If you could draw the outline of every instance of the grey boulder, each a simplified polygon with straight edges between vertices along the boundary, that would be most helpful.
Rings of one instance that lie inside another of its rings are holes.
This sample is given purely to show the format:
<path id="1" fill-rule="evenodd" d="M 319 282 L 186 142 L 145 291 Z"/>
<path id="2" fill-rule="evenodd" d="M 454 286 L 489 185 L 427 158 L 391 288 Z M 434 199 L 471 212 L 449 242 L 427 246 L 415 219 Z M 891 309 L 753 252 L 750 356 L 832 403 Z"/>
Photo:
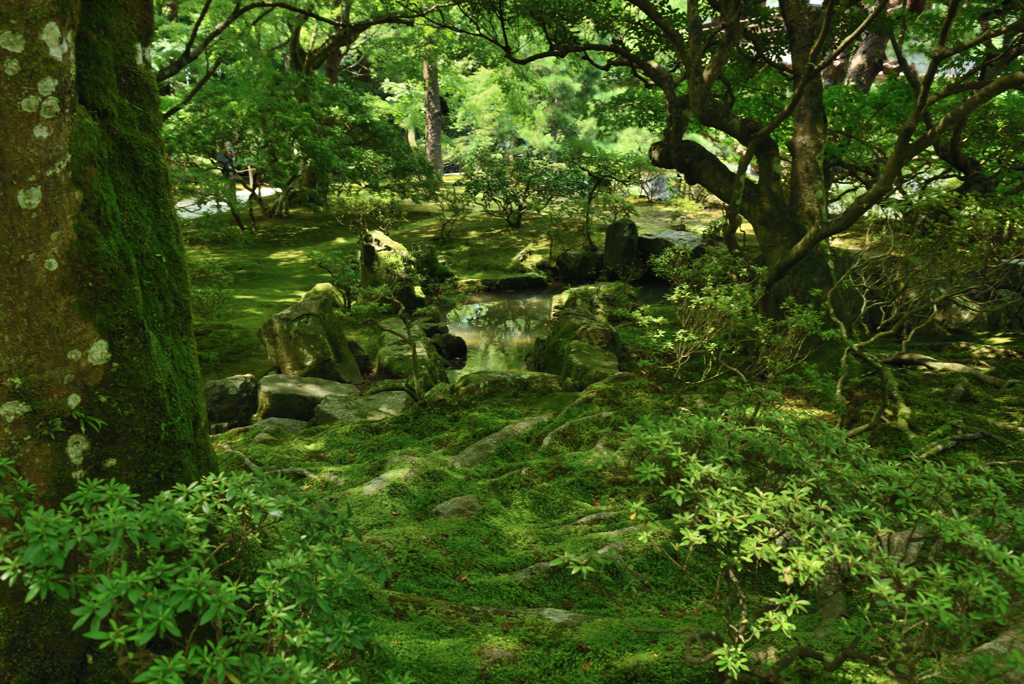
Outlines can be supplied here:
<path id="1" fill-rule="evenodd" d="M 643 268 L 640 258 L 637 225 L 628 219 L 622 219 L 607 225 L 604 248 L 604 267 L 607 272 L 623 279 L 635 274 L 636 271 Z"/>
<path id="2" fill-rule="evenodd" d="M 270 364 L 282 374 L 320 378 L 357 384 L 363 379 L 357 362 L 350 349 L 336 309 L 337 299 L 322 293 L 293 305 L 273 316 L 259 329 L 258 336 L 266 348 Z"/>
<path id="3" fill-rule="evenodd" d="M 665 230 L 658 232 L 639 236 L 638 245 L 640 254 L 644 261 L 657 257 L 670 248 L 675 247 L 686 251 L 693 257 L 701 256 L 705 250 L 701 236 L 691 232 L 675 230 Z"/>
<path id="4" fill-rule="evenodd" d="M 327 397 L 333 395 L 358 395 L 358 390 L 355 386 L 318 378 L 302 377 L 291 375 L 267 375 L 260 381 L 257 420 L 276 417 L 307 421 L 313 418 L 316 407 Z"/>
<path id="5" fill-rule="evenodd" d="M 453 393 L 461 398 L 473 396 L 490 396 L 510 391 L 532 392 L 545 393 L 562 391 L 561 381 L 558 376 L 546 373 L 530 372 L 481 371 L 460 376 L 453 389 Z"/>
<path id="6" fill-rule="evenodd" d="M 257 408 L 258 382 L 252 374 L 230 376 L 220 380 L 207 382 L 204 388 L 208 421 L 212 424 L 226 423 L 228 428 L 248 424 Z"/>

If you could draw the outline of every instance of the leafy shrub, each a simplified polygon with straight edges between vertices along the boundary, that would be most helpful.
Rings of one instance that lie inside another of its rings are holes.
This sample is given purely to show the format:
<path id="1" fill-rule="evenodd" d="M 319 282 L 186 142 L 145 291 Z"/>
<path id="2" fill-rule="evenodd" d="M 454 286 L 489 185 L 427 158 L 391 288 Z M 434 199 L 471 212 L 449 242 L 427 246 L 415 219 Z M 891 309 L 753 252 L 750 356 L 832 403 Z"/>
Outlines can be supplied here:
<path id="1" fill-rule="evenodd" d="M 381 580 L 390 569 L 366 550 L 347 510 L 343 512 L 311 491 L 279 478 L 245 473 L 208 475 L 198 482 L 180 485 L 142 503 L 125 483 L 85 479 L 57 510 L 32 505 L 33 486 L 16 474 L 12 460 L 0 457 L 0 517 L 15 523 L 0 540 L 0 579 L 25 585 L 28 601 L 53 593 L 78 605 L 71 610 L 88 637 L 115 651 L 119 668 L 129 681 L 170 683 L 247 682 L 410 682 L 389 669 L 387 652 L 375 640 L 367 618 L 355 611 L 364 584 L 374 578 Z"/>
<path id="2" fill-rule="evenodd" d="M 455 183 L 453 184 L 442 184 L 434 198 L 439 208 L 440 215 L 439 230 L 436 239 L 445 242 L 452 241 L 454 225 L 469 214 L 470 206 L 473 202 L 473 196 L 464 191 L 464 183 Z"/>
<path id="3" fill-rule="evenodd" d="M 1016 552 L 1024 541 L 1024 512 L 1018 504 L 1024 491 L 1024 478 L 1007 468 L 922 461 L 891 461 L 876 457 L 865 444 L 848 441 L 840 430 L 778 410 L 782 397 L 762 390 L 749 392 L 738 386 L 722 412 L 681 413 L 673 419 L 653 419 L 632 427 L 622 453 L 630 453 L 640 496 L 630 505 L 632 518 L 645 527 L 640 537 L 678 568 L 682 581 L 697 586 L 702 610 L 672 631 L 685 635 L 684 658 L 691 665 L 713 663 L 732 680 L 785 681 L 786 670 L 800 661 L 818 661 L 827 672 L 858 661 L 899 681 L 918 682 L 937 677 L 982 682 L 1000 670 L 1011 671 L 1024 661 L 1019 651 L 1000 661 L 971 656 L 971 650 L 1018 621 L 1024 582 L 1024 563 Z M 584 574 L 614 569 L 614 560 L 593 550 L 581 556 L 565 556 L 557 562 Z M 812 610 L 818 613 L 816 633 L 828 640 L 813 642 L 805 632 Z M 977 668 L 970 676 L 959 670 L 969 663 Z"/>
<path id="4" fill-rule="evenodd" d="M 337 221 L 358 236 L 370 231 L 379 230 L 385 234 L 389 234 L 390 230 L 404 220 L 405 214 L 401 201 L 396 196 L 377 193 L 372 195 L 364 194 L 343 194 L 335 201 L 334 210 Z"/>
<path id="5" fill-rule="evenodd" d="M 190 279 L 193 317 L 207 321 L 212 321 L 221 318 L 225 312 L 230 298 L 230 286 L 233 281 L 232 275 L 225 270 L 219 259 L 213 256 L 204 249 L 197 248 L 186 251 L 186 263 Z"/>
<path id="6" fill-rule="evenodd" d="M 763 275 L 763 269 L 755 268 L 721 247 L 711 246 L 705 256 L 694 260 L 685 249 L 671 248 L 652 260 L 654 272 L 670 281 L 674 288 L 667 298 L 672 306 L 679 329 L 669 338 L 657 330 L 653 334 L 669 367 L 677 373 L 692 358 L 699 358 L 703 364 L 703 378 L 724 368 L 736 373 L 745 380 L 752 378 L 771 379 L 806 357 L 812 337 L 833 337 L 836 332 L 825 329 L 823 313 L 808 305 L 799 305 L 789 301 L 783 306 L 787 314 L 784 320 L 772 320 L 758 313 L 757 304 L 760 293 L 757 284 Z M 637 320 L 648 325 L 656 325 L 664 321 L 644 319 L 644 312 L 640 312 Z"/>

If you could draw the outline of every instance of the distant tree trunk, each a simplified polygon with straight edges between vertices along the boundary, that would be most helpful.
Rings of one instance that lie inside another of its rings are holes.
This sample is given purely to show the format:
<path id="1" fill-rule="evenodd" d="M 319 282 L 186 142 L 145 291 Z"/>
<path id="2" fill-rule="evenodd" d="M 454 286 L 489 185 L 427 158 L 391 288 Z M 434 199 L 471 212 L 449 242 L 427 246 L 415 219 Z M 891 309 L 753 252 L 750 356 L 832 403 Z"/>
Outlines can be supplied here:
<path id="1" fill-rule="evenodd" d="M 38 503 L 53 507 L 84 478 L 118 478 L 146 498 L 179 482 L 194 480 L 215 467 L 200 391 L 183 246 L 172 207 L 155 80 L 148 58 L 153 31 L 153 4 L 139 0 L 84 0 L 80 4 L 45 0 L 7 0 L 0 44 L 5 69 L 0 85 L 0 269 L 0 454 L 14 460 L 19 473 L 36 486 Z M 25 605 L 21 587 L 0 583 L 0 683 L 116 681 L 119 674 L 105 679 L 84 661 L 89 645 L 71 632 L 68 605 L 54 599 Z M 72 412 L 104 421 L 97 432 Z"/>
<path id="2" fill-rule="evenodd" d="M 443 168 L 441 132 L 442 127 L 441 116 L 441 100 L 436 61 L 423 60 L 423 70 L 425 86 L 425 149 L 427 158 L 433 165 L 439 177 L 443 176 Z"/>
<path id="3" fill-rule="evenodd" d="M 407 139 L 408 143 L 412 149 L 417 149 L 418 147 L 417 143 L 416 130 L 414 125 L 413 125 L 411 117 L 406 120 L 406 125 Z"/>

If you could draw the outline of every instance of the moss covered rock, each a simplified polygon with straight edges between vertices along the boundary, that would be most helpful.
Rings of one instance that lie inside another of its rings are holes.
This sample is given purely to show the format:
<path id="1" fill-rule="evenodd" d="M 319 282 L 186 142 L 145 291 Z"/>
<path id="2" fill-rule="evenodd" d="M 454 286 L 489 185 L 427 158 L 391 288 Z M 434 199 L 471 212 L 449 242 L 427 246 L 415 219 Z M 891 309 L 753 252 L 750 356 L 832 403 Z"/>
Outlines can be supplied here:
<path id="1" fill-rule="evenodd" d="M 355 386 L 322 379 L 275 374 L 266 376 L 260 380 L 257 414 L 257 420 L 275 417 L 304 421 L 312 420 L 316 408 L 326 397 L 333 395 L 355 395 L 359 392 Z"/>
<path id="2" fill-rule="evenodd" d="M 265 346 L 271 364 L 279 373 L 304 377 L 312 377 L 357 384 L 363 379 L 357 362 L 350 349 L 336 309 L 335 301 L 328 293 L 321 296 L 311 297 L 291 306 L 272 317 L 258 330 L 258 336 Z"/>
<path id="3" fill-rule="evenodd" d="M 547 338 L 537 337 L 531 357 L 534 367 L 545 372 L 558 374 L 562 381 L 577 390 L 618 371 L 618 361 L 623 352 L 623 347 L 616 329 L 608 323 L 598 319 L 589 310 L 564 308 L 557 317 Z"/>
<path id="4" fill-rule="evenodd" d="M 601 251 L 569 250 L 559 255 L 555 261 L 555 271 L 559 278 L 570 283 L 588 282 L 596 279 L 603 264 L 604 256 Z"/>
<path id="5" fill-rule="evenodd" d="M 581 389 L 619 372 L 618 359 L 610 350 L 602 349 L 578 340 L 574 340 L 568 345 L 563 358 L 563 363 L 560 375 L 567 387 Z"/>
<path id="6" fill-rule="evenodd" d="M 552 297 L 551 305 L 551 320 L 557 319 L 564 309 L 580 309 L 589 312 L 602 321 L 616 323 L 626 320 L 628 312 L 635 310 L 639 305 L 639 301 L 632 286 L 622 282 L 601 282 L 572 288 Z"/>
<path id="7" fill-rule="evenodd" d="M 374 371 L 379 379 L 406 379 L 409 385 L 413 384 L 413 355 L 412 346 L 400 341 L 380 347 L 376 355 Z M 419 373 L 420 392 L 425 392 L 439 383 L 448 381 L 444 363 L 434 346 L 429 340 L 421 341 L 417 340 L 415 343 Z"/>
<path id="8" fill-rule="evenodd" d="M 453 393 L 462 398 L 473 396 L 491 396 L 509 391 L 534 392 L 541 393 L 558 392 L 562 390 L 561 382 L 558 376 L 549 373 L 531 372 L 480 371 L 460 377 L 453 388 Z"/>

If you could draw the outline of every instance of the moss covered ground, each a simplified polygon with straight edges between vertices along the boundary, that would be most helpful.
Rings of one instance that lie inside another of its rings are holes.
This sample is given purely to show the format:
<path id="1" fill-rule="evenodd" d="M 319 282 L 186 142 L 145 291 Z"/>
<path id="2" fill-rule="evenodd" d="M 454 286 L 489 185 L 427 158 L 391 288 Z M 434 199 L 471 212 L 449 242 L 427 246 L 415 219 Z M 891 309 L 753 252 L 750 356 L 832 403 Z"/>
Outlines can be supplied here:
<path id="1" fill-rule="evenodd" d="M 350 250 L 355 253 L 356 236 L 335 215 L 297 207 L 287 219 L 257 221 L 258 232 L 245 241 L 221 240 L 191 248 L 220 265 L 232 281 L 224 312 L 215 320 L 198 320 L 196 332 L 203 381 L 244 373 L 261 373 L 267 369 L 265 353 L 254 333 L 267 318 L 300 299 L 302 294 L 327 278 L 308 258 L 306 251 Z M 438 254 L 446 257 L 460 278 L 490 278 L 508 275 L 507 267 L 512 257 L 524 248 L 547 254 L 551 248 L 549 232 L 560 227 L 545 217 L 525 221 L 520 231 L 510 231 L 503 220 L 484 216 L 477 211 L 456 225 L 451 243 L 434 243 L 440 228 L 437 205 L 405 203 L 405 221 L 390 230 L 392 237 L 406 245 L 425 240 L 437 246 Z M 663 230 L 683 223 L 699 231 L 721 215 L 720 210 L 701 207 L 693 203 L 676 204 L 635 200 L 636 222 L 641 233 Z M 574 238 L 571 229 L 556 237 L 555 249 Z M 369 331 L 354 330 L 352 336 L 361 343 L 369 342 Z M 596 229 L 593 236 L 599 247 L 604 241 Z"/>
<path id="2" fill-rule="evenodd" d="M 628 464 L 609 456 L 626 442 L 625 428 L 647 417 L 664 417 L 698 409 L 715 413 L 732 391 L 720 382 L 696 383 L 700 375 L 659 370 L 655 364 L 634 379 L 593 393 L 591 402 L 571 407 L 579 393 L 519 394 L 431 403 L 389 421 L 312 429 L 268 443 L 251 444 L 253 436 L 237 430 L 215 439 L 222 469 L 245 468 L 239 452 L 266 469 L 302 468 L 314 473 L 306 482 L 340 506 L 350 506 L 366 539 L 396 568 L 384 585 L 367 585 L 365 610 L 373 616 L 376 631 L 400 664 L 422 683 L 608 682 L 618 684 L 710 684 L 719 680 L 713 665 L 691 666 L 684 661 L 679 627 L 722 628 L 715 617 L 699 617 L 709 597 L 698 588 L 712 579 L 714 567 L 697 557 L 685 575 L 641 539 L 629 518 L 627 503 L 644 495 Z M 268 365 L 254 333 L 266 318 L 298 298 L 321 278 L 303 252 L 353 246 L 353 238 L 330 216 L 297 210 L 289 220 L 260 224 L 260 234 L 246 247 L 208 246 L 234 276 L 231 308 L 221 323 L 200 327 L 205 379 L 263 370 Z M 896 370 L 917 432 L 922 435 L 958 419 L 966 432 L 982 431 L 992 437 L 965 443 L 940 455 L 950 461 L 1009 461 L 1021 458 L 1019 433 L 992 423 L 1019 425 L 1024 421 L 1024 384 L 1001 390 L 969 378 L 964 398 L 954 405 L 944 401 L 962 378 L 959 374 Z M 461 278 L 497 273 L 513 254 L 524 247 L 543 248 L 547 226 L 538 221 L 511 235 L 498 222 L 474 216 L 457 230 L 454 244 L 440 246 Z M 929 355 L 976 365 L 990 364 L 994 376 L 1024 381 L 1024 346 L 1017 335 L 922 339 Z M 836 378 L 834 358 L 780 378 L 776 384 L 795 420 L 838 422 L 839 416 L 830 399 Z M 520 580 L 513 574 L 562 555 L 613 544 L 632 568 L 584 577 L 561 567 Z M 470 445 L 516 421 L 545 413 L 558 415 L 502 445 L 476 468 L 455 469 L 450 460 Z M 846 388 L 848 422 L 864 421 L 877 402 L 877 378 L 856 367 Z M 890 681 L 855 665 L 829 675 L 814 663 L 790 669 L 786 681 L 871 683 Z M 430 206 L 410 207 L 410 221 L 391 232 L 397 240 L 428 239 L 437 229 Z M 905 459 L 910 449 L 903 432 L 885 424 L 864 438 L 883 455 Z M 469 515 L 443 519 L 434 513 L 436 505 L 460 496 L 474 496 L 484 505 Z M 648 230 L 664 228 L 663 207 L 641 205 L 638 223 Z M 814 615 L 797 619 L 808 645 L 830 647 L 833 637 L 808 634 L 818 623 Z M 572 424 L 543 448 L 542 439 L 567 421 L 608 410 L 612 418 Z M 406 468 L 381 491 L 369 496 L 362 487 L 383 473 Z M 596 512 L 609 514 L 596 522 L 577 523 Z"/>

